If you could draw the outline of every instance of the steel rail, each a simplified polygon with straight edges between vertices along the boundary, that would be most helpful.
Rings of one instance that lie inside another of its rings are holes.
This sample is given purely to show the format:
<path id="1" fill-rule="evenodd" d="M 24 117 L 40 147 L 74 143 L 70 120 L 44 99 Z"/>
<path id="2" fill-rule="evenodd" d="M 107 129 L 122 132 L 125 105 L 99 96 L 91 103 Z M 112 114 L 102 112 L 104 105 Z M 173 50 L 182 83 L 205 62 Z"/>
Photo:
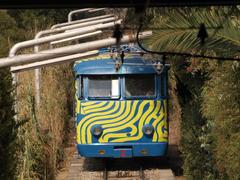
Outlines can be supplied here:
<path id="1" fill-rule="evenodd" d="M 144 180 L 145 178 L 145 176 L 144 171 L 142 165 L 139 170 L 139 172 L 140 180 Z"/>
<path id="2" fill-rule="evenodd" d="M 103 180 L 107 180 L 108 178 L 108 172 L 107 167 L 104 167 L 103 176 Z"/>

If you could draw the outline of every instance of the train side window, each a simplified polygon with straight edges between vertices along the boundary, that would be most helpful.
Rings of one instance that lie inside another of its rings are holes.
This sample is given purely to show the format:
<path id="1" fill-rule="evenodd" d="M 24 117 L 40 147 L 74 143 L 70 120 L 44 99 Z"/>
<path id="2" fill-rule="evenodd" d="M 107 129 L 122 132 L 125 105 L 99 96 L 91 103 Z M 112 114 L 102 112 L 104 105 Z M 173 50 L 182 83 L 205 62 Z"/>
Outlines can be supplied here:
<path id="1" fill-rule="evenodd" d="M 164 76 L 162 75 L 160 75 L 160 91 L 161 95 L 160 93 L 161 97 L 165 97 L 165 87 Z"/>
<path id="2" fill-rule="evenodd" d="M 127 75 L 125 78 L 125 97 L 129 98 L 132 97 L 154 97 L 156 96 L 155 87 L 155 75 L 151 74 L 152 75 Z"/>
<path id="3" fill-rule="evenodd" d="M 78 99 L 82 99 L 83 97 L 83 77 L 82 76 L 78 76 L 77 79 L 77 93 Z"/>
<path id="4" fill-rule="evenodd" d="M 119 78 L 115 76 L 107 75 L 100 75 L 98 76 L 89 76 L 88 79 L 88 94 L 89 98 L 106 98 L 115 99 L 120 97 Z"/>

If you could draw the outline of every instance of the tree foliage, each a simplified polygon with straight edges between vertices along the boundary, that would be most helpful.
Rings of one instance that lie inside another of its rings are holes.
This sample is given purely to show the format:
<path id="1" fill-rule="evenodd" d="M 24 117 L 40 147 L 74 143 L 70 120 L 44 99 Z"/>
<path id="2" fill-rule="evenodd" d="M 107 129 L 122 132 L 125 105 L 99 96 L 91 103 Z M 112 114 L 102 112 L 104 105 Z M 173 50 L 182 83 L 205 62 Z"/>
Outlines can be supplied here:
<path id="1" fill-rule="evenodd" d="M 211 135 L 214 140 L 213 143 L 214 160 L 219 171 L 219 172 L 223 178 L 236 179 L 240 179 L 240 174 L 239 170 L 240 166 L 240 157 L 238 153 L 240 149 L 240 130 L 240 87 L 240 62 L 225 62 L 220 65 L 216 67 L 214 71 L 209 76 L 209 80 L 205 84 L 203 88 L 202 94 L 203 98 L 202 109 L 203 114 L 208 120 L 211 125 L 212 123 L 212 130 Z"/>
<path id="2" fill-rule="evenodd" d="M 201 59 L 201 60 L 171 57 L 173 80 L 169 82 L 176 82 L 177 92 L 181 101 L 182 133 L 181 147 L 184 160 L 184 172 L 189 179 L 240 179 L 240 159 L 238 154 L 240 150 L 240 134 L 239 130 L 240 118 L 240 84 L 239 80 L 240 70 L 239 62 L 219 62 L 211 60 Z M 55 174 L 59 163 L 63 157 L 63 147 L 69 127 L 69 113 L 72 101 L 70 97 L 73 97 L 71 75 L 69 66 L 62 65 L 55 68 L 46 68 L 43 72 L 43 81 L 47 87 L 43 91 L 42 103 L 39 112 L 34 109 L 34 100 L 31 73 L 22 73 L 21 96 L 19 97 L 22 109 L 20 113 L 21 119 L 15 120 L 14 116 L 11 77 L 9 70 L 0 70 L 0 179 L 54 179 Z M 154 34 L 144 43 L 151 49 L 162 51 L 188 52 L 192 53 L 239 57 L 240 33 L 239 9 L 235 8 L 224 8 L 215 9 L 189 8 L 174 9 L 162 8 L 150 9 L 147 18 L 150 27 L 155 27 Z M 0 10 L 0 56 L 7 56 L 9 49 L 15 42 L 33 38 L 36 32 L 48 28 L 53 24 L 67 21 L 67 10 L 38 10 Z M 198 38 L 199 27 L 203 22 L 207 28 L 208 36 L 203 46 Z"/>
<path id="3" fill-rule="evenodd" d="M 17 146 L 16 142 L 17 130 L 18 125 L 14 118 L 15 114 L 13 108 L 14 100 L 12 95 L 13 91 L 11 74 L 8 69 L 1 69 L 0 72 L 0 179 L 14 179 L 14 175 L 15 175 L 14 171 L 17 163 L 17 159 L 15 155 L 15 151 Z M 8 49 L 11 45 L 11 42 L 16 40 L 18 38 L 17 35 L 18 33 L 14 19 L 9 16 L 6 11 L 0 10 L 0 33 L 1 31 L 0 38 L 0 57 L 8 56 Z"/>
<path id="4" fill-rule="evenodd" d="M 18 28 L 23 30 L 29 33 L 24 33 L 22 34 L 25 39 L 32 39 L 37 32 L 45 29 L 50 28 L 50 26 L 56 23 L 66 22 L 67 20 L 67 15 L 69 11 L 70 10 L 65 9 L 61 9 L 57 10 L 53 9 L 36 9 L 32 10 L 28 9 L 18 9 L 20 10 L 15 9 L 13 10 L 8 10 L 8 14 L 13 18 L 14 18 L 17 23 Z"/>
<path id="5" fill-rule="evenodd" d="M 46 70 L 43 75 L 43 80 L 46 86 L 42 90 L 42 98 L 43 102 L 39 109 L 35 109 L 33 81 L 33 76 L 32 72 L 26 73 L 19 73 L 20 80 L 17 86 L 18 96 L 14 97 L 13 91 L 11 74 L 8 69 L 0 70 L 0 179 L 54 179 L 57 171 L 64 156 L 63 148 L 67 142 L 71 121 L 69 107 L 74 96 L 71 90 L 73 89 L 73 79 L 71 71 L 72 66 L 66 65 L 55 68 Z M 32 39 L 37 32 L 48 28 L 53 24 L 59 23 L 67 20 L 67 10 L 1 10 L 0 13 L 0 56 L 4 57 L 8 56 L 8 52 L 14 43 L 25 40 Z M 17 98 L 18 107 L 17 118 L 13 118 L 15 114 L 13 108 L 14 102 L 14 98 Z"/>
<path id="6" fill-rule="evenodd" d="M 183 111 L 182 118 L 182 139 L 181 144 L 184 161 L 184 173 L 188 179 L 239 179 L 240 160 L 237 152 L 240 152 L 239 139 L 240 110 L 239 101 L 240 90 L 239 77 L 240 70 L 238 62 L 222 62 L 213 60 L 181 58 L 167 57 L 172 60 L 172 68 L 176 74 L 177 82 L 177 88 L 181 101 Z M 214 8 L 198 8 L 166 9 L 162 8 L 152 9 L 148 12 L 153 19 L 149 26 L 155 28 L 153 36 L 148 39 L 145 43 L 149 49 L 153 49 L 159 51 L 184 52 L 202 54 L 207 54 L 228 57 L 239 57 L 240 34 L 239 27 L 239 10 L 236 8 Z M 199 28 L 203 22 L 207 28 L 208 35 L 203 46 L 197 36 Z"/>
<path id="7" fill-rule="evenodd" d="M 150 48 L 159 50 L 163 51 L 196 53 L 199 54 L 203 52 L 208 53 L 218 54 L 222 56 L 226 55 L 231 56 L 238 53 L 240 42 L 239 21 L 235 19 L 240 15 L 239 9 L 225 8 L 211 8 L 207 9 L 195 8 L 180 8 L 162 12 L 164 13 L 155 14 L 150 27 L 154 27 L 155 29 L 152 36 L 150 38 L 146 43 Z M 201 45 L 199 37 L 198 39 L 199 28 L 202 23 L 205 25 L 209 37 L 205 40 L 205 44 Z M 228 53 L 231 51 L 231 54 Z"/>

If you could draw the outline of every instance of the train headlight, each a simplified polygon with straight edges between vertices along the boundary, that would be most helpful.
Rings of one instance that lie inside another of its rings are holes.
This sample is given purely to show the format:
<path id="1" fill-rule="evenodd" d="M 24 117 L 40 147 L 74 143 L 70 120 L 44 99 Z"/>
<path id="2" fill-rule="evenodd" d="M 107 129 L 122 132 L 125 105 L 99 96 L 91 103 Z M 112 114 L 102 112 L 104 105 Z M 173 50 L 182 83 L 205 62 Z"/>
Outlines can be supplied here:
<path id="1" fill-rule="evenodd" d="M 91 129 L 91 133 L 95 136 L 99 137 L 102 133 L 103 131 L 102 127 L 99 125 L 94 125 Z"/>
<path id="2" fill-rule="evenodd" d="M 145 125 L 144 125 L 142 129 L 143 133 L 147 135 L 148 136 L 149 136 L 153 135 L 154 129 L 154 128 L 151 124 L 147 124 Z"/>

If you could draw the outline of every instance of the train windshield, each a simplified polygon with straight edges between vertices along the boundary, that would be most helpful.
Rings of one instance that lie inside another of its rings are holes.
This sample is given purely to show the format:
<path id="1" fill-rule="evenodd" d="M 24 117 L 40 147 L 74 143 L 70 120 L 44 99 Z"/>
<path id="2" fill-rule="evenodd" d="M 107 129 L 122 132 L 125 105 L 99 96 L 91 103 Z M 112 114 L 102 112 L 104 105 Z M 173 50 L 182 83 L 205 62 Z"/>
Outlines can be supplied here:
<path id="1" fill-rule="evenodd" d="M 151 97 L 155 96 L 155 75 L 129 75 L 125 77 L 125 97 L 129 98 L 130 97 Z"/>
<path id="2" fill-rule="evenodd" d="M 106 76 L 102 75 L 104 76 L 89 76 L 88 79 L 88 96 L 91 98 L 108 98 L 115 99 L 120 97 L 119 84 L 119 78 L 115 76 Z"/>

